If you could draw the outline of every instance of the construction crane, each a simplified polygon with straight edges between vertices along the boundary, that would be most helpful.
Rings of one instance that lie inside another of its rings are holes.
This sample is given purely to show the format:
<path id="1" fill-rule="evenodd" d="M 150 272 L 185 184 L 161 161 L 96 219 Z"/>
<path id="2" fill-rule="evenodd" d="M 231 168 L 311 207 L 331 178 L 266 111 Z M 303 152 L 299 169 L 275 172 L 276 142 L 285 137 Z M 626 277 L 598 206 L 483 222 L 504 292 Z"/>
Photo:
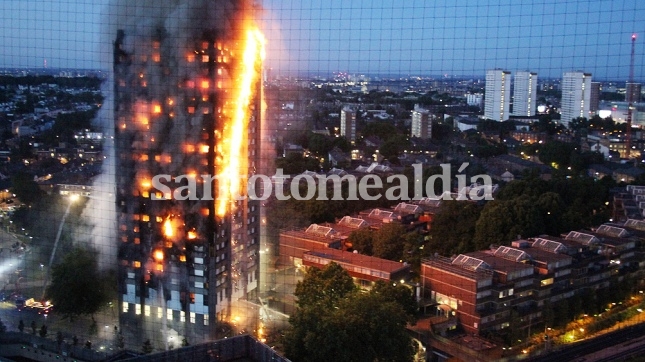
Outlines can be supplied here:
<path id="1" fill-rule="evenodd" d="M 635 46 L 636 34 L 632 34 L 631 39 L 631 54 L 629 74 L 629 78 L 626 89 L 627 90 L 626 95 L 628 104 L 627 123 L 627 130 L 626 134 L 627 142 L 626 158 L 629 159 L 630 158 L 632 138 L 631 136 L 633 105 L 634 101 L 633 96 L 635 86 L 634 85 L 634 68 L 635 50 Z"/>

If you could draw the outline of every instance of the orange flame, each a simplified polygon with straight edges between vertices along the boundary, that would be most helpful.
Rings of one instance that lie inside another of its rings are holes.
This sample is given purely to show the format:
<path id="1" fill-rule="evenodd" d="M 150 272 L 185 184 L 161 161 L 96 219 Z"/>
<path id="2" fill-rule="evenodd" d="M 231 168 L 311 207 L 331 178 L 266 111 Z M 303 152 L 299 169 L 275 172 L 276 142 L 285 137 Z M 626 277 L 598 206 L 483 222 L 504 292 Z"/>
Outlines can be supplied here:
<path id="1" fill-rule="evenodd" d="M 192 230 L 188 231 L 187 235 L 189 240 L 193 240 L 197 238 L 197 232 L 195 230 Z"/>
<path id="2" fill-rule="evenodd" d="M 244 47 L 240 67 L 240 73 L 236 81 L 237 87 L 233 91 L 237 93 L 234 94 L 227 113 L 231 114 L 232 120 L 223 128 L 223 138 L 221 144 L 221 158 L 218 167 L 218 179 L 220 183 L 216 209 L 216 214 L 221 217 L 226 214 L 234 197 L 245 192 L 245 184 L 241 181 L 240 176 L 244 176 L 247 172 L 247 125 L 249 118 L 249 109 L 254 93 L 255 86 L 260 80 L 260 75 L 256 65 L 264 59 L 264 52 L 265 38 L 256 27 L 252 27 L 245 32 Z"/>
<path id="3" fill-rule="evenodd" d="M 155 250 L 153 255 L 155 260 L 158 262 L 160 262 L 164 260 L 164 254 L 162 250 Z"/>
<path id="4" fill-rule="evenodd" d="M 164 223 L 163 225 L 164 235 L 169 238 L 173 237 L 174 233 L 174 230 L 170 218 L 167 218 Z"/>

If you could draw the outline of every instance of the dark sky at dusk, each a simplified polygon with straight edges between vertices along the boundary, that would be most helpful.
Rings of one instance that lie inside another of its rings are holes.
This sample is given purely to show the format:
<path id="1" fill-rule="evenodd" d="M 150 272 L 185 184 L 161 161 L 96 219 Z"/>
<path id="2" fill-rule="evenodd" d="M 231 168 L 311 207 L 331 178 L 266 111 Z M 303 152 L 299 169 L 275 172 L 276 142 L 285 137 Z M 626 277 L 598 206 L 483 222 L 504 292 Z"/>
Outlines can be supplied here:
<path id="1" fill-rule="evenodd" d="M 637 33 L 635 77 L 645 80 L 645 1 L 637 0 L 330 0 L 303 1 L 285 0 L 264 0 L 261 20 L 268 42 L 267 64 L 277 73 L 313 73 L 328 74 L 335 71 L 355 73 L 391 75 L 483 75 L 486 69 L 499 67 L 514 71 L 525 69 L 536 71 L 543 76 L 560 77 L 563 71 L 582 70 L 593 73 L 596 79 L 626 79 L 628 75 L 631 33 Z M 110 36 L 102 35 L 103 24 L 110 21 L 108 0 L 1 0 L 0 5 L 0 67 L 42 67 L 45 58 L 51 68 L 110 68 Z"/>

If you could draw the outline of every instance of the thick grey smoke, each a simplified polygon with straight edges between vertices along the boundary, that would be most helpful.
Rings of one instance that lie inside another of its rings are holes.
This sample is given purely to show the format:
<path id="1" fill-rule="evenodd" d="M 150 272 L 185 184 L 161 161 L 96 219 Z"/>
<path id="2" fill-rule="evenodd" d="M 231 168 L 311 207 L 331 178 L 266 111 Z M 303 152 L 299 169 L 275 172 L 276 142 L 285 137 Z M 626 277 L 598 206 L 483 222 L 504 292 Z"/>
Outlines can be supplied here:
<path id="1" fill-rule="evenodd" d="M 176 80 L 199 77 L 198 70 L 185 65 L 185 55 L 194 49 L 196 39 L 203 38 L 205 30 L 218 32 L 222 38 L 228 38 L 224 34 L 238 34 L 233 27 L 240 24 L 239 17 L 241 6 L 245 6 L 245 1 L 214 0 L 193 0 L 189 1 L 175 0 L 115 0 L 106 7 L 103 17 L 101 47 L 103 56 L 102 63 L 109 76 L 102 88 L 105 100 L 94 123 L 102 129 L 105 137 L 103 153 L 104 157 L 101 175 L 94 180 L 92 195 L 83 213 L 84 219 L 88 220 L 91 228 L 89 240 L 82 240 L 87 238 L 87 234 L 77 230 L 77 239 L 86 242 L 99 251 L 101 268 L 111 268 L 117 264 L 115 189 L 114 106 L 112 63 L 113 61 L 112 44 L 119 28 L 128 34 L 124 45 L 127 52 L 136 56 L 149 56 L 150 40 L 158 36 L 163 31 L 166 40 L 160 46 L 164 59 L 172 59 L 173 71 L 172 77 Z M 157 170 L 176 174 L 186 172 L 183 166 L 199 163 L 198 156 L 185 155 L 175 142 L 198 143 L 200 134 L 196 128 L 193 134 L 187 133 L 186 123 L 197 125 L 198 121 L 191 115 L 179 111 L 175 116 L 178 121 L 177 126 L 170 130 L 155 129 L 162 125 L 151 125 L 150 134 L 164 134 L 173 136 L 174 142 L 168 142 L 165 151 L 173 160 L 167 167 Z M 149 69 L 142 69 L 148 81 L 151 96 L 159 99 L 169 94 L 176 84 L 168 84 L 168 77 L 162 73 L 159 67 L 150 66 Z M 179 97 L 176 109 L 181 110 L 186 108 Z M 195 116 L 214 110 L 195 110 Z M 142 169 L 143 176 L 152 176 L 149 169 Z"/>

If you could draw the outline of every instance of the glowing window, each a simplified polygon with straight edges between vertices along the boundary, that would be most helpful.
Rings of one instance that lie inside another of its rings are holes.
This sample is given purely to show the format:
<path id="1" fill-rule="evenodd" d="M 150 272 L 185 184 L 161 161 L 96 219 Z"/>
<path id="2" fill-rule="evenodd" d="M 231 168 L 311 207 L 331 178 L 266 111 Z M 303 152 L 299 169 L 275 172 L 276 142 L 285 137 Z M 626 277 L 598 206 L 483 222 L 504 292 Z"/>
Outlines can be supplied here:
<path id="1" fill-rule="evenodd" d="M 141 313 L 141 304 L 137 303 L 136 305 L 135 303 L 135 313 L 136 315 L 140 315 Z"/>
<path id="2" fill-rule="evenodd" d="M 163 319 L 163 308 L 159 307 L 158 310 L 157 314 L 157 318 L 161 319 L 162 317 Z"/>
<path id="3" fill-rule="evenodd" d="M 184 311 L 180 311 L 180 322 L 185 322 L 185 313 Z"/>
<path id="4" fill-rule="evenodd" d="M 540 284 L 542 285 L 540 286 L 547 286 L 553 284 L 554 279 L 553 278 L 550 278 L 542 280 Z"/>
<path id="5" fill-rule="evenodd" d="M 149 215 L 144 214 L 142 215 L 141 216 L 141 220 L 144 222 L 148 222 L 150 219 Z"/>
<path id="6" fill-rule="evenodd" d="M 122 309 L 123 313 L 127 313 L 129 310 L 129 303 L 127 302 L 123 302 L 122 305 Z"/>
<path id="7" fill-rule="evenodd" d="M 196 316 L 194 312 L 190 312 L 190 321 L 191 323 L 195 323 Z"/>
<path id="8" fill-rule="evenodd" d="M 145 305 L 144 308 L 144 312 L 145 316 L 150 316 L 151 310 L 150 306 L 149 305 Z"/>
<path id="9" fill-rule="evenodd" d="M 135 261 L 134 260 L 133 265 L 136 268 L 140 268 L 141 266 L 141 262 L 139 261 Z"/>
<path id="10" fill-rule="evenodd" d="M 169 320 L 173 320 L 173 313 L 172 309 L 167 309 L 167 319 Z"/>

